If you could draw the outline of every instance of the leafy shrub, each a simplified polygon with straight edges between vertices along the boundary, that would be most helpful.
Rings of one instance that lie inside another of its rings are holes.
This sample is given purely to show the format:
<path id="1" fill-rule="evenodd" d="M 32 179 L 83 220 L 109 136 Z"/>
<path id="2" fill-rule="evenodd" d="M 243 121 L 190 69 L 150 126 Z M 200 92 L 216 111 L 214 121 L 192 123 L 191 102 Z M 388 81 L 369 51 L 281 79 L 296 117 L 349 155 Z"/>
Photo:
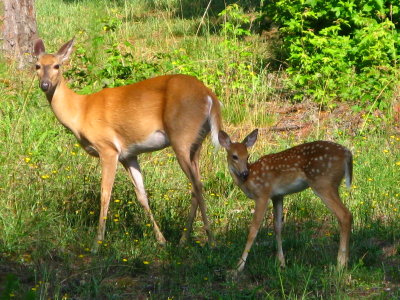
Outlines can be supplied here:
<path id="1" fill-rule="evenodd" d="M 295 99 L 299 100 L 306 96 L 312 97 L 317 101 L 327 105 L 332 105 L 334 100 L 341 100 L 360 101 L 363 106 L 372 105 L 383 109 L 389 106 L 397 73 L 396 64 L 399 57 L 400 41 L 399 30 L 393 20 L 399 17 L 399 6 L 392 1 L 374 0 L 321 1 L 315 0 L 281 0 L 267 2 L 264 7 L 265 13 L 276 22 L 280 29 L 288 55 L 289 67 L 287 71 L 291 75 L 289 85 L 295 92 Z"/>
<path id="2" fill-rule="evenodd" d="M 129 51 L 121 50 L 119 44 L 105 45 L 103 37 L 95 37 L 93 41 L 93 45 L 97 44 L 106 48 L 103 50 L 107 55 L 101 68 L 97 68 L 93 67 L 95 57 L 86 52 L 85 47 L 78 46 L 75 52 L 75 59 L 77 60 L 70 69 L 65 72 L 66 78 L 73 78 L 72 87 L 80 89 L 81 93 L 87 94 L 104 87 L 115 87 L 130 84 L 156 75 L 160 71 L 160 66 L 153 62 L 141 61 L 137 61 Z M 123 44 L 127 48 L 134 47 L 128 41 Z"/>
<path id="3" fill-rule="evenodd" d="M 109 54 L 107 60 L 103 68 L 99 72 L 98 76 L 103 84 L 103 86 L 114 87 L 129 84 L 152 77 L 159 71 L 158 65 L 154 63 L 142 61 L 136 61 L 132 54 L 128 52 L 122 53 L 117 44 L 113 44 L 110 48 L 105 51 Z M 125 42 L 125 46 L 130 47 L 134 47 L 129 42 Z"/>
<path id="4" fill-rule="evenodd" d="M 235 39 L 240 38 L 244 36 L 248 36 L 251 34 L 249 30 L 245 28 L 245 25 L 249 24 L 250 20 L 248 16 L 244 13 L 242 8 L 237 4 L 233 4 L 228 6 L 223 10 L 218 15 L 224 17 L 224 21 L 221 25 L 222 29 L 222 33 L 229 37 L 231 39 Z"/>

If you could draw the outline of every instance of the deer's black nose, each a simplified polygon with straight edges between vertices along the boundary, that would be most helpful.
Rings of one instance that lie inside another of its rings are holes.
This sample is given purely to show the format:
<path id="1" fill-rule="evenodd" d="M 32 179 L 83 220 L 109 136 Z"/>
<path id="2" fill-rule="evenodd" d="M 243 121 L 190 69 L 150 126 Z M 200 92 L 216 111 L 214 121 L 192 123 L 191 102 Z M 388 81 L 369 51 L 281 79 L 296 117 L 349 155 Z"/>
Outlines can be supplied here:
<path id="1" fill-rule="evenodd" d="M 50 89 L 51 85 L 51 83 L 47 81 L 43 81 L 42 83 L 41 81 L 40 87 L 42 90 L 42 91 L 46 92 Z"/>
<path id="2" fill-rule="evenodd" d="M 240 177 L 244 180 L 246 180 L 249 175 L 249 171 L 247 170 L 244 171 L 240 173 Z"/>

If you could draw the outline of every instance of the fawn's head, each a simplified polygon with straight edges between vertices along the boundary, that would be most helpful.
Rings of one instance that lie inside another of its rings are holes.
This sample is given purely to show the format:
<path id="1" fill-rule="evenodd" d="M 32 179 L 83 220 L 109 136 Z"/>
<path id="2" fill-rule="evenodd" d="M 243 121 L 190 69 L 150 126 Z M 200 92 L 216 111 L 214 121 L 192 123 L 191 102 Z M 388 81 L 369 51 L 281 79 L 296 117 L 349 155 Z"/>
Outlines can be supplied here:
<path id="1" fill-rule="evenodd" d="M 40 38 L 34 42 L 34 53 L 38 59 L 35 66 L 38 75 L 39 81 L 39 85 L 43 92 L 47 93 L 53 91 L 58 84 L 61 80 L 61 67 L 62 63 L 68 59 L 72 51 L 73 44 L 74 40 L 73 39 L 68 42 L 61 47 L 56 54 L 49 54 L 45 53 L 45 47 L 43 42 Z"/>
<path id="2" fill-rule="evenodd" d="M 258 129 L 253 130 L 241 143 L 237 142 L 231 142 L 229 135 L 225 132 L 221 130 L 218 137 L 220 145 L 225 148 L 227 152 L 227 157 L 228 165 L 230 172 L 240 179 L 244 181 L 246 180 L 249 174 L 248 165 L 248 158 L 249 156 L 247 148 L 253 146 L 257 139 Z"/>

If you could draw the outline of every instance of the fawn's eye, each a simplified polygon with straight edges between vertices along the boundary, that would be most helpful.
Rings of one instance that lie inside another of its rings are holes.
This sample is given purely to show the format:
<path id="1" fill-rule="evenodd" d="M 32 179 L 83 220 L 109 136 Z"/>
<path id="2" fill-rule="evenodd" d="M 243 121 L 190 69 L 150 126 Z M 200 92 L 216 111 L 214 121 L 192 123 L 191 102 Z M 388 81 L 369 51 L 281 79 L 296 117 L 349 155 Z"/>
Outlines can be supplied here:
<path id="1" fill-rule="evenodd" d="M 36 64 L 35 67 L 36 70 L 39 70 L 41 68 L 39 64 Z"/>
<path id="2" fill-rule="evenodd" d="M 232 155 L 232 159 L 234 160 L 238 160 L 238 156 L 236 155 Z"/>
<path id="3" fill-rule="evenodd" d="M 57 69 L 57 71 L 60 67 L 59 63 L 58 65 L 57 63 L 55 66 L 54 64 L 54 69 Z"/>

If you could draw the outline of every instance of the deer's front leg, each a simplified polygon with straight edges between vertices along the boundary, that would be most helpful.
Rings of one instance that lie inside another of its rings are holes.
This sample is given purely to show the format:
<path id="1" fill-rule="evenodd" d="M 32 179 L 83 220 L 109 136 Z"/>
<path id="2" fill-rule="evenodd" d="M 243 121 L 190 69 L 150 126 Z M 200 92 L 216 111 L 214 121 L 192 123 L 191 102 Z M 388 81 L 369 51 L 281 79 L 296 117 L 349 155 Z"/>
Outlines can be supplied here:
<path id="1" fill-rule="evenodd" d="M 237 268 L 237 272 L 238 272 L 242 271 L 245 265 L 248 254 L 257 235 L 263 219 L 264 217 L 268 202 L 269 198 L 265 197 L 266 198 L 258 198 L 256 201 L 255 206 L 255 210 L 253 216 L 252 223 L 251 223 L 248 236 L 244 251 L 238 263 Z"/>
<path id="2" fill-rule="evenodd" d="M 118 159 L 117 153 L 111 152 L 100 155 L 101 167 L 102 171 L 101 190 L 101 205 L 97 235 L 93 245 L 92 252 L 96 253 L 98 251 L 99 245 L 104 239 L 106 222 L 109 205 L 111 196 L 112 188 L 114 182 L 116 171 Z"/>

